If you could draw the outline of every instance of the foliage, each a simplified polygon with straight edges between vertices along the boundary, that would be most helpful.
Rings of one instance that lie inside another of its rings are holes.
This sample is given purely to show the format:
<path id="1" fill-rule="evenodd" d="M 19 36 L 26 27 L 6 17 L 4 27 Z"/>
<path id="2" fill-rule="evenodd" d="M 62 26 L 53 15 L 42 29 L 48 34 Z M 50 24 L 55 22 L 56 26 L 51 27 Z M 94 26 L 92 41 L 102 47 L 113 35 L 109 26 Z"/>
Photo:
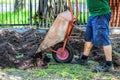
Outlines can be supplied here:
<path id="1" fill-rule="evenodd" d="M 20 10 L 16 12 L 8 12 L 0 13 L 1 17 L 0 15 L 0 24 L 29 24 L 30 22 L 30 16 L 29 11 Z M 78 21 L 81 23 L 87 23 L 88 15 L 88 13 L 85 13 L 81 12 L 80 14 L 79 12 Z M 41 23 L 41 20 L 37 17 L 36 19 L 32 19 L 32 22 L 33 24 L 37 22 L 42 24 L 43 20 Z M 51 23 L 51 19 L 53 22 L 53 18 L 46 18 L 48 19 L 44 19 L 48 21 L 44 21 L 44 23 L 47 22 L 47 24 Z M 32 16 L 34 16 L 34 12 L 33 11 Z"/>
<path id="2" fill-rule="evenodd" d="M 14 0 L 0 0 L 0 4 L 13 4 L 14 2 Z"/>
<path id="3" fill-rule="evenodd" d="M 88 12 L 79 12 L 78 15 L 78 19 L 79 23 L 87 23 L 89 14 Z M 76 10 L 75 13 L 76 15 Z"/>
<path id="4" fill-rule="evenodd" d="M 0 13 L 1 17 L 0 15 L 0 24 L 23 24 L 28 23 L 29 15 L 29 11 L 20 10 L 16 12 L 12 11 L 14 12 L 8 12 Z"/>
<path id="5" fill-rule="evenodd" d="M 86 3 L 86 0 L 78 0 L 78 3 Z M 75 0 L 71 0 L 72 3 L 75 3 L 77 1 Z"/>
<path id="6" fill-rule="evenodd" d="M 0 12 L 0 24 L 29 24 L 30 22 L 30 11 L 25 9 L 20 9 L 17 11 L 2 12 L 4 13 Z M 47 19 L 42 20 L 37 16 L 35 20 L 34 18 L 32 20 L 32 24 L 42 24 L 42 26 L 46 26 L 50 27 L 53 21 L 54 21 L 54 17 L 53 17 L 55 15 L 53 15 L 52 16 L 51 18 L 51 14 L 49 14 L 52 12 L 49 13 L 49 12 L 45 15 L 45 19 L 46 17 Z M 87 23 L 88 14 L 87 16 L 87 14 L 89 13 L 85 12 L 81 12 L 80 14 L 79 12 L 78 21 L 81 23 Z M 6 0 L 2 0 L 1 2 L 0 0 L 0 3 L 5 4 L 3 3 L 7 4 L 11 4 L 11 5 L 15 2 L 13 1 L 9 2 L 11 1 L 6 2 Z M 79 4 L 85 4 L 85 1 L 83 0 L 78 0 Z M 34 17 L 35 13 L 35 11 L 32 12 L 32 18 L 33 16 Z M 75 1 L 75 0 L 71 0 L 71 1 L 74 5 Z M 54 14 L 54 11 L 51 11 L 53 12 L 51 13 Z M 27 0 L 27 4 L 28 4 L 28 0 Z M 38 1 L 39 0 L 35 1 L 38 2 Z M 4 27 L 6 27 L 5 25 Z"/>

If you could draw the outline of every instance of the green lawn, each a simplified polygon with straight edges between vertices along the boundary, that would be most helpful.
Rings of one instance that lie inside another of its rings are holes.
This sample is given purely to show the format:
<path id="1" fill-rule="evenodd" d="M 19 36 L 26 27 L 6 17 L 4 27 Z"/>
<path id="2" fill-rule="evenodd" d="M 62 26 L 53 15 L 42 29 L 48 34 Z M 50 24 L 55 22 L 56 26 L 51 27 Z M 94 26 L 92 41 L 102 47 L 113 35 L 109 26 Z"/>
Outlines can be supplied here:
<path id="1" fill-rule="evenodd" d="M 18 10 L 20 11 L 13 12 L 15 11 L 11 12 L 3 12 L 5 13 L 0 12 L 0 24 L 29 24 L 30 20 L 30 11 L 26 10 L 28 11 L 21 9 Z M 83 13 L 79 13 L 78 20 L 80 23 L 87 23 L 88 15 L 87 14 L 89 13 L 81 12 Z M 1 0 L 0 3 L 1 4 L 11 4 L 15 2 L 12 0 L 13 1 L 7 0 L 9 1 L 3 0 Z M 84 4 L 85 2 L 85 0 L 78 0 L 79 4 L 82 3 Z M 45 22 L 48 22 L 49 25 L 49 21 L 51 24 L 51 20 L 50 22 L 51 18 L 48 18 L 48 21 Z M 40 22 L 44 23 L 39 19 L 37 18 L 38 23 L 39 22 Z M 33 19 L 32 22 L 33 24 L 36 23 Z M 71 0 L 72 3 L 76 2 L 74 1 L 76 0 Z M 34 16 L 35 12 L 34 13 L 33 11 L 32 16 Z M 35 1 L 38 2 L 38 0 Z M 52 21 L 54 21 L 53 18 Z M 29 0 L 25 0 L 27 1 Z"/>
<path id="2" fill-rule="evenodd" d="M 30 15 L 30 11 L 19 10 L 21 11 L 13 12 L 8 12 L 0 13 L 0 24 L 29 24 Z M 83 23 L 85 23 L 83 22 L 87 23 L 88 15 L 88 13 L 82 12 L 80 14 L 79 12 L 78 21 Z M 34 17 L 34 12 L 32 14 Z M 34 24 L 34 20 L 32 20 L 33 22 Z M 49 19 L 49 18 L 48 17 L 48 19 Z M 37 20 L 38 20 L 38 19 L 37 18 Z"/>
<path id="3" fill-rule="evenodd" d="M 0 0 L 0 4 L 14 4 L 15 0 Z M 78 0 L 78 3 L 85 3 L 87 1 L 85 0 Z M 29 0 L 25 0 L 26 3 L 29 3 Z M 71 2 L 75 3 L 75 0 L 71 0 Z M 34 0 L 30 0 L 33 2 L 34 4 Z M 36 0 L 37 3 L 39 0 Z"/>
<path id="4" fill-rule="evenodd" d="M 29 16 L 29 11 L 19 10 L 21 11 L 13 12 L 8 12 L 0 13 L 0 24 L 26 24 L 30 22 L 28 22 Z"/>
<path id="5" fill-rule="evenodd" d="M 84 12 L 80 12 L 82 13 L 79 13 L 78 17 L 78 21 L 82 23 L 87 23 L 88 19 L 88 17 L 89 13 L 85 12 L 87 13 Z"/>
<path id="6" fill-rule="evenodd" d="M 0 4 L 14 4 L 14 1 L 16 0 L 0 0 Z"/>
<path id="7" fill-rule="evenodd" d="M 111 72 L 106 72 L 94 73 L 93 74 L 92 69 L 94 69 L 95 66 L 99 64 L 98 63 L 93 61 L 89 61 L 88 63 L 89 64 L 85 66 L 77 64 L 57 63 L 52 59 L 47 69 L 42 69 L 30 70 L 26 70 L 10 69 L 1 69 L 0 72 L 3 72 L 9 76 L 12 76 L 21 78 L 21 80 L 42 80 L 40 79 L 45 80 L 58 80 L 56 79 L 65 80 L 120 80 L 120 72 L 115 71 Z M 5 76 L 4 74 L 3 78 Z"/>
<path id="8" fill-rule="evenodd" d="M 15 0 L 0 0 L 0 4 L 14 4 L 15 2 Z M 30 0 L 24 0 L 22 1 L 28 4 L 30 1 Z M 32 2 L 33 3 L 36 1 L 32 0 L 31 0 Z M 39 1 L 40 0 L 36 0 L 37 4 Z"/>
<path id="9" fill-rule="evenodd" d="M 78 3 L 86 3 L 86 0 L 78 0 Z M 77 1 L 75 0 L 71 0 L 72 3 L 75 3 Z"/>

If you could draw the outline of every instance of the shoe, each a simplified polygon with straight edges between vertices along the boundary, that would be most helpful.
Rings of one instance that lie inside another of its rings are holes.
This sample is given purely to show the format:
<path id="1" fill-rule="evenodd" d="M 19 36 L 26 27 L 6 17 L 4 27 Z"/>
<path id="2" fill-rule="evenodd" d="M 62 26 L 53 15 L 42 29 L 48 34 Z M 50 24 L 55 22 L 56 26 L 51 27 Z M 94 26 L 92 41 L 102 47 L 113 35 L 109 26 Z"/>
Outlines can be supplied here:
<path id="1" fill-rule="evenodd" d="M 95 68 L 93 72 L 102 72 L 100 71 L 104 72 L 113 71 L 114 69 L 113 64 L 110 66 L 106 64 L 99 66 Z"/>
<path id="2" fill-rule="evenodd" d="M 86 65 L 88 61 L 88 59 L 75 58 L 76 59 L 73 59 L 71 63 L 74 64 L 79 64 Z"/>

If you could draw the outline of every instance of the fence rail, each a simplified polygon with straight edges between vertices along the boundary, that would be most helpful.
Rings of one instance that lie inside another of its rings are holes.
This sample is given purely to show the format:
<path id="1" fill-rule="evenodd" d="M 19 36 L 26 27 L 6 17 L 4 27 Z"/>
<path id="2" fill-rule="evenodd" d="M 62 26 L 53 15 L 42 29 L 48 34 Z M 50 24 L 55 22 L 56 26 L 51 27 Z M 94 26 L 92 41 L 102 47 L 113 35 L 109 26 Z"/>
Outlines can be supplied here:
<path id="1" fill-rule="evenodd" d="M 0 26 L 28 26 L 28 25 L 32 26 L 36 26 L 42 28 L 49 28 L 52 24 L 56 17 L 59 13 L 64 11 L 69 8 L 68 7 L 67 0 L 0 0 Z M 118 0 L 110 0 L 110 4 L 113 16 L 111 20 L 110 25 L 116 27 L 120 26 L 120 1 Z M 79 3 L 78 4 L 79 9 L 78 24 L 81 25 L 85 25 L 87 22 L 87 18 L 88 20 L 89 13 L 86 6 L 85 0 L 78 0 Z M 75 0 L 71 0 L 73 8 L 75 8 Z"/>

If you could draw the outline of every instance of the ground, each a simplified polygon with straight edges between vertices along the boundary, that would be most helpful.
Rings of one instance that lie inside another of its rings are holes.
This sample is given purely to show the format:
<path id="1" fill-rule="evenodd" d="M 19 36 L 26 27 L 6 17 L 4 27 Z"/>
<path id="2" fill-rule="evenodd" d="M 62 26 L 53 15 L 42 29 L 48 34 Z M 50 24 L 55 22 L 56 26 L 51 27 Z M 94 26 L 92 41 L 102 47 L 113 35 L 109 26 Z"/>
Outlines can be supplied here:
<path id="1" fill-rule="evenodd" d="M 110 72 L 106 72 L 94 73 L 92 71 L 98 64 L 104 62 L 105 58 L 104 57 L 103 50 L 100 48 L 93 47 L 92 51 L 91 52 L 90 59 L 88 63 L 89 64 L 84 66 L 79 64 L 78 64 L 62 63 L 56 63 L 53 59 L 51 54 L 49 51 L 45 51 L 43 52 L 39 55 L 34 55 L 36 48 L 36 47 L 32 45 L 39 45 L 41 41 L 43 38 L 39 32 L 35 30 L 32 29 L 32 30 L 26 32 L 22 34 L 15 32 L 14 31 L 10 32 L 6 30 L 2 32 L 1 31 L 0 40 L 0 49 L 1 47 L 0 56 L 0 67 L 1 65 L 0 74 L 0 79 L 3 80 L 44 80 L 54 80 L 58 79 L 63 80 L 87 80 L 104 80 L 102 79 L 109 80 L 120 80 L 120 52 L 119 47 L 120 43 L 120 39 L 119 35 L 112 35 L 111 38 L 113 49 L 113 62 L 115 66 L 115 70 Z M 76 33 L 76 34 L 73 35 L 77 37 L 75 39 L 71 39 L 69 42 L 72 46 L 76 55 L 73 57 L 78 57 L 77 55 L 83 51 L 84 37 L 83 38 L 84 33 L 79 30 L 74 29 Z M 49 63 L 49 59 L 50 57 L 50 61 Z M 17 61 L 17 65 L 16 63 Z M 21 67 L 22 65 L 22 69 Z"/>
<path id="2" fill-rule="evenodd" d="M 85 65 L 87 66 L 83 66 L 78 64 L 72 65 L 74 64 L 62 64 L 62 63 L 60 64 L 53 61 L 55 60 L 51 60 L 47 69 L 44 69 L 40 70 L 42 69 L 31 70 L 27 70 L 11 69 L 1 69 L 0 72 L 0 79 L 3 80 L 9 80 L 7 79 L 12 80 L 120 80 L 120 71 L 115 70 L 115 71 L 110 72 L 106 72 L 94 73 L 91 71 L 93 67 L 94 68 L 98 63 L 97 62 L 89 61 L 89 66 Z"/>

